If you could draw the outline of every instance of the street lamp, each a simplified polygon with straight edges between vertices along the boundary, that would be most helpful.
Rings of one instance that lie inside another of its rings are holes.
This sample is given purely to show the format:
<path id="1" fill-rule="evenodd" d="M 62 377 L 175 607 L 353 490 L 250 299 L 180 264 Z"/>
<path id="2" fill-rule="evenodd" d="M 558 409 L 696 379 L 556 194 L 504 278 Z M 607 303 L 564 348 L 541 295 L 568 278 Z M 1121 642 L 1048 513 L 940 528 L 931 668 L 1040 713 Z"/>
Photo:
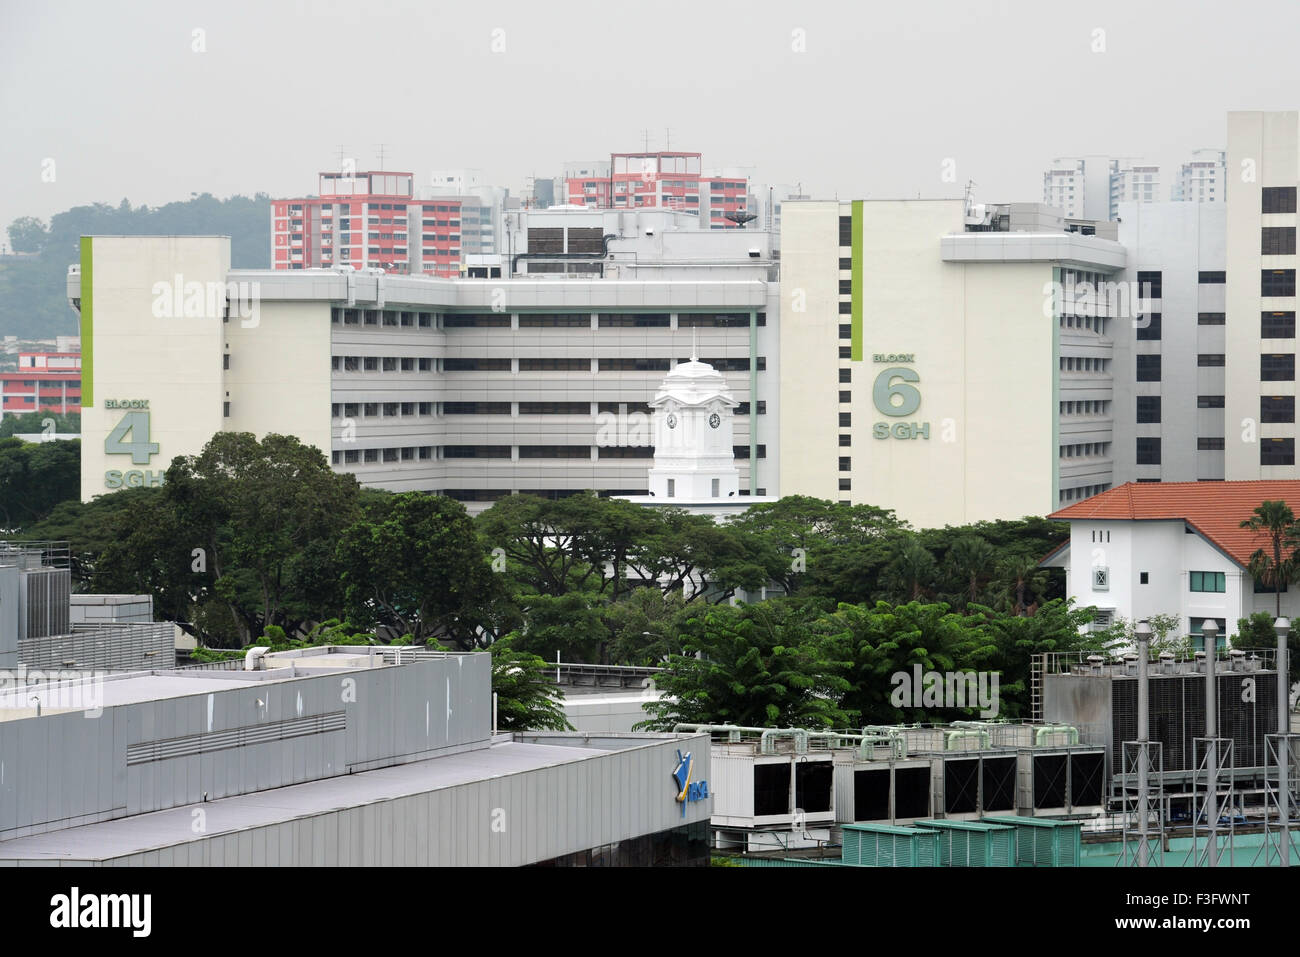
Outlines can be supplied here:
<path id="1" fill-rule="evenodd" d="M 1148 779 L 1149 763 L 1148 666 L 1152 629 L 1148 620 L 1142 619 L 1136 626 L 1138 681 L 1138 789 L 1139 827 L 1138 867 L 1147 867 L 1149 862 L 1149 783 Z"/>
<path id="2" fill-rule="evenodd" d="M 1285 617 L 1278 617 L 1274 624 L 1277 640 L 1278 737 L 1278 782 L 1280 829 L 1280 864 L 1284 867 L 1290 866 L 1290 831 L 1289 824 L 1291 809 L 1289 777 L 1290 748 L 1288 635 L 1290 630 L 1290 621 Z"/>

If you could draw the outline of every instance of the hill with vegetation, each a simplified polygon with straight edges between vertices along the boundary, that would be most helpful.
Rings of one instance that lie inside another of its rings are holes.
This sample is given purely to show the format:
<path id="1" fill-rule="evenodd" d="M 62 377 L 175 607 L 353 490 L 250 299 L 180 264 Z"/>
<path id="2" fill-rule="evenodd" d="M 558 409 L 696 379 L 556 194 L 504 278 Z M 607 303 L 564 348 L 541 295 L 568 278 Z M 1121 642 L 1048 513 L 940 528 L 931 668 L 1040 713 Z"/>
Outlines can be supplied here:
<path id="1" fill-rule="evenodd" d="M 84 235 L 230 235 L 233 268 L 267 268 L 270 260 L 270 236 L 269 195 L 260 193 L 252 198 L 237 196 L 222 200 L 205 193 L 185 202 L 175 202 L 159 207 L 133 206 L 125 199 L 116 207 L 102 203 L 76 207 L 53 216 L 49 224 L 31 217 L 21 217 L 8 226 L 9 246 L 15 255 L 0 259 L 0 335 L 16 335 L 23 338 L 51 338 L 57 335 L 78 334 L 78 321 L 66 298 L 66 267 L 79 261 L 79 238 Z"/>

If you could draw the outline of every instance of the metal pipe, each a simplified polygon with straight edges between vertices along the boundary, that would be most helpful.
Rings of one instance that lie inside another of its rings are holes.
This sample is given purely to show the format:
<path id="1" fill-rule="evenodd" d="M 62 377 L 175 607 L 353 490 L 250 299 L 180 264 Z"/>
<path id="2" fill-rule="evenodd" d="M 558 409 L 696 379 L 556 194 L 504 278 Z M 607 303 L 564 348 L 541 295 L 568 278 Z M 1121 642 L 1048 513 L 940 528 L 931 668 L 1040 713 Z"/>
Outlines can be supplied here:
<path id="1" fill-rule="evenodd" d="M 1217 623 L 1212 619 L 1204 619 L 1202 633 L 1204 639 L 1206 670 L 1206 721 L 1207 757 L 1206 812 L 1209 829 L 1209 842 L 1207 850 L 1207 864 L 1211 867 L 1218 867 L 1217 749 L 1217 692 L 1215 668 L 1217 657 Z"/>
<path id="2" fill-rule="evenodd" d="M 1149 643 L 1152 631 L 1148 621 L 1144 619 L 1136 626 L 1138 691 L 1137 712 L 1138 748 L 1138 791 L 1139 827 L 1138 867 L 1149 867 L 1148 809 L 1149 805 L 1148 757 L 1149 727 L 1148 701 L 1149 687 L 1148 675 Z"/>
<path id="3" fill-rule="evenodd" d="M 1280 736 L 1278 750 L 1278 776 L 1280 827 L 1280 863 L 1282 867 L 1290 867 L 1290 831 L 1289 824 L 1291 807 L 1289 779 L 1290 746 L 1288 637 L 1291 623 L 1284 617 L 1278 617 L 1274 626 L 1277 638 L 1278 731 Z"/>

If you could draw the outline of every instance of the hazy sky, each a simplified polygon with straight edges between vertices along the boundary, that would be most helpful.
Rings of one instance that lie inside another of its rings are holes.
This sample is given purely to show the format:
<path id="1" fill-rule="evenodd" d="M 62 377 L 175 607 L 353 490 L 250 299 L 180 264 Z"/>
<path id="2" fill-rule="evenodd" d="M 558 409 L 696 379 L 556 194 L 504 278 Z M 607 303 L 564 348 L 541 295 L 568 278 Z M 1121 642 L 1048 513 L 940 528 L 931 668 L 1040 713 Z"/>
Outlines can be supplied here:
<path id="1" fill-rule="evenodd" d="M 422 184 L 436 167 L 473 167 L 518 196 L 528 175 L 559 175 L 562 163 L 641 148 L 648 129 L 652 146 L 696 150 L 708 166 L 754 166 L 757 182 L 800 183 L 816 197 L 954 196 L 973 178 L 980 201 L 1040 200 L 1042 171 L 1053 157 L 1083 152 L 1136 156 L 1161 164 L 1165 199 L 1175 166 L 1195 147 L 1222 146 L 1229 109 L 1296 109 L 1300 4 L 1292 0 L 1235 0 L 1231 3 L 979 0 L 929 3 L 546 0 L 465 3 L 320 0 L 119 3 L 0 0 L 0 228 L 22 214 L 45 218 L 70 206 L 97 201 L 158 205 L 196 192 L 295 195 L 315 192 L 317 171 L 337 166 L 339 145 L 364 169 L 378 166 L 378 144 L 386 144 L 385 168 L 414 171 Z M 942 179 L 946 158 L 955 161 L 955 183 Z"/>

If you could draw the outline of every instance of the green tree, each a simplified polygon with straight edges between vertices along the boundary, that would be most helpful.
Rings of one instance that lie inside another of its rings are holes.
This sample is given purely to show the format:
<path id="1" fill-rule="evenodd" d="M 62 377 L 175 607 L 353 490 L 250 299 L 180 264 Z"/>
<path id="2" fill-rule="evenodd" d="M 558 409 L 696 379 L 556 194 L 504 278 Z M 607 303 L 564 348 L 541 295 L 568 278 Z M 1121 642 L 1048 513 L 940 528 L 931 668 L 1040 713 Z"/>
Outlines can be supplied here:
<path id="1" fill-rule="evenodd" d="M 360 625 L 390 625 L 422 644 L 434 635 L 454 633 L 474 647 L 478 644 L 474 639 L 479 603 L 492 587 L 492 575 L 485 552 L 463 505 L 451 498 L 413 491 L 391 497 L 383 521 L 361 520 L 341 532 L 336 557 L 346 591 L 349 618 Z"/>
<path id="2" fill-rule="evenodd" d="M 882 584 L 889 593 L 905 601 L 917 601 L 929 593 L 938 574 L 938 565 L 932 553 L 915 540 L 904 540 L 896 549 L 892 558 L 882 574 Z"/>
<path id="3" fill-rule="evenodd" d="M 979 535 L 967 534 L 959 537 L 952 543 L 945 560 L 946 571 L 960 600 L 960 607 L 975 603 L 983 586 L 993 571 L 996 555 L 994 548 Z"/>
<path id="4" fill-rule="evenodd" d="M 6 534 L 24 530 L 46 518 L 60 502 L 78 498 L 80 493 L 80 440 L 70 440 L 30 443 L 11 437 L 0 439 L 0 519 Z"/>
<path id="5" fill-rule="evenodd" d="M 664 697 L 645 708 L 652 716 L 640 726 L 666 730 L 678 723 L 729 723 L 743 726 L 816 728 L 847 726 L 852 718 L 837 703 L 849 686 L 836 663 L 827 659 L 825 639 L 809 630 L 808 606 L 786 599 L 739 607 L 714 606 L 688 621 L 682 642 L 683 654 L 670 657 L 655 683 Z"/>
<path id="6" fill-rule="evenodd" d="M 1273 588 L 1275 595 L 1275 617 L 1280 617 L 1280 594 L 1284 585 L 1295 580 L 1297 567 L 1296 550 L 1300 543 L 1300 527 L 1292 510 L 1284 501 L 1270 501 L 1266 500 L 1254 509 L 1252 517 L 1241 522 L 1240 527 L 1265 534 L 1267 545 L 1256 550 L 1249 559 L 1249 571 L 1255 579 Z"/>
<path id="7" fill-rule="evenodd" d="M 40 252 L 48 237 L 47 227 L 43 221 L 34 217 L 26 216 L 15 219 L 7 228 L 10 244 L 15 253 L 36 253 Z"/>
<path id="8" fill-rule="evenodd" d="M 664 593 L 656 587 L 643 587 L 634 589 L 621 600 L 605 607 L 603 618 L 610 631 L 609 659 L 612 664 L 656 666 L 667 656 L 681 653 L 680 633 L 686 620 L 694 613 L 678 593 Z"/>
<path id="9" fill-rule="evenodd" d="M 1011 554 L 997 563 L 992 584 L 994 595 L 994 605 L 1000 610 L 1018 616 L 1028 616 L 1033 614 L 1043 600 L 1047 586 L 1048 572 L 1040 567 L 1038 559 L 1029 555 Z"/>
<path id="10" fill-rule="evenodd" d="M 565 715 L 562 703 L 564 695 L 549 673 L 546 662 L 537 656 L 517 649 L 510 638 L 503 638 L 491 645 L 492 671 L 492 689 L 497 698 L 497 728 L 501 731 L 549 730 L 556 731 L 574 730 Z"/>

